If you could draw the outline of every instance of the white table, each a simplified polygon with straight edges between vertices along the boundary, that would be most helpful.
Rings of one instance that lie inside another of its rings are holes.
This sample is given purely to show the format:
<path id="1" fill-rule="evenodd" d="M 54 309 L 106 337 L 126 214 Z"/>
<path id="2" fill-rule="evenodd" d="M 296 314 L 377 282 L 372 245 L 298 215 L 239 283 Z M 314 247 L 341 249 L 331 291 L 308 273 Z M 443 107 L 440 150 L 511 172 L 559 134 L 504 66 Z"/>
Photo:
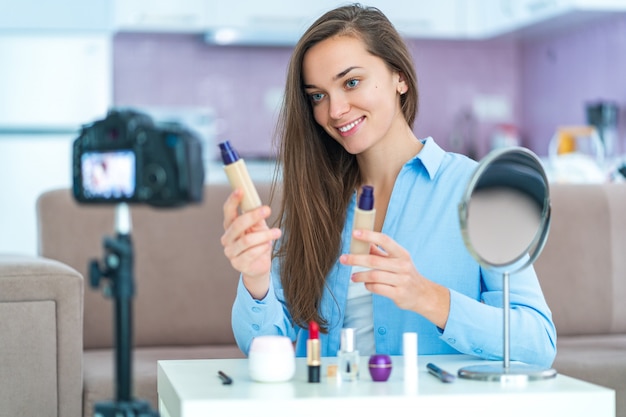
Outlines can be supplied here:
<path id="1" fill-rule="evenodd" d="M 322 382 L 315 384 L 306 382 L 307 369 L 305 360 L 298 357 L 295 376 L 292 381 L 283 383 L 256 383 L 249 378 L 247 359 L 183 360 L 158 361 L 158 386 L 160 417 L 259 417 L 304 416 L 319 417 L 363 415 L 390 416 L 449 416 L 512 417 L 568 416 L 601 417 L 615 416 L 615 391 L 562 375 L 552 379 L 528 382 L 523 384 L 476 381 L 457 378 L 454 383 L 444 384 L 426 371 L 426 363 L 432 362 L 452 373 L 465 366 L 486 363 L 470 356 L 460 355 L 443 355 L 438 356 L 420 356 L 417 382 L 404 379 L 402 357 L 393 357 L 393 371 L 388 382 L 373 382 L 367 370 L 367 358 L 362 356 L 360 380 L 355 382 L 338 382 L 333 378 L 326 378 L 326 365 L 336 363 L 336 358 L 322 358 Z M 234 379 L 233 385 L 223 385 L 217 374 L 219 369 Z"/>

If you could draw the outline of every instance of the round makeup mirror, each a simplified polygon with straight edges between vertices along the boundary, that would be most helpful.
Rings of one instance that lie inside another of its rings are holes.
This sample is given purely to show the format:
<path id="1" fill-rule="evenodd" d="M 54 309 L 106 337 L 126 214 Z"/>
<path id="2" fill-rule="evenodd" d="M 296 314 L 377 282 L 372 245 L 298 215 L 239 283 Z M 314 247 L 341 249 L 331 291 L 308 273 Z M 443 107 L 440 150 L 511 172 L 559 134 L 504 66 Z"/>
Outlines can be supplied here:
<path id="1" fill-rule="evenodd" d="M 551 212 L 548 179 L 539 158 L 528 149 L 520 147 L 511 147 L 494 150 L 482 159 L 470 180 L 459 206 L 459 219 L 464 242 L 471 254 L 484 268 L 502 270 L 503 280 L 503 366 L 489 365 L 479 365 L 459 369 L 459 376 L 463 378 L 493 381 L 546 379 L 557 375 L 555 369 L 544 369 L 520 363 L 510 364 L 510 316 L 509 283 L 510 275 L 531 265 L 539 255 L 547 239 Z"/>

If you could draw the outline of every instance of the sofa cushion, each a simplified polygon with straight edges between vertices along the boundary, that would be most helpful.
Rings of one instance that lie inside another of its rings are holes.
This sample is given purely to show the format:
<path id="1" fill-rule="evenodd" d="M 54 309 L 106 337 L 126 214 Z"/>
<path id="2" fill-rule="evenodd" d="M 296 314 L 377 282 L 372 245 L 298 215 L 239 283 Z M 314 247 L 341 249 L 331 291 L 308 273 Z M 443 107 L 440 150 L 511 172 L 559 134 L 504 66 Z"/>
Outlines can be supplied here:
<path id="1" fill-rule="evenodd" d="M 57 378 L 57 345 L 55 303 L 50 300 L 45 301 L 30 301 L 6 303 L 0 303 L 0 354 L 0 367 L 2 374 L 0 381 L 0 404 L 2 404 L 2 414 L 13 416 L 31 416 L 40 415 L 55 416 L 58 407 Z"/>
<path id="2" fill-rule="evenodd" d="M 206 185 L 203 204 L 173 209 L 159 209 L 139 205 L 131 207 L 133 244 L 135 256 L 134 276 L 136 285 L 136 295 L 133 301 L 134 340 L 135 346 L 176 346 L 229 345 L 234 343 L 230 319 L 230 314 L 239 276 L 224 255 L 220 240 L 223 230 L 223 205 L 231 190 L 228 184 Z M 40 250 L 44 256 L 59 260 L 74 267 L 88 278 L 88 265 L 91 260 L 101 260 L 104 254 L 102 243 L 103 236 L 114 236 L 114 207 L 110 205 L 87 206 L 76 204 L 68 188 L 44 193 L 37 202 Z M 113 347 L 113 301 L 102 296 L 102 292 L 87 287 L 85 292 L 84 311 L 84 349 Z M 270 184 L 256 184 L 263 202 L 270 203 Z"/>
<path id="3" fill-rule="evenodd" d="M 626 304 L 622 301 L 626 290 L 626 257 L 622 250 L 626 247 L 626 184 L 551 184 L 552 218 L 550 231 L 546 245 L 535 265 L 547 302 L 551 309 L 559 337 L 570 335 L 601 334 L 626 332 Z"/>
<path id="4" fill-rule="evenodd" d="M 53 260 L 29 256 L 0 254 L 0 373 L 0 415 L 15 416 L 51 416 L 76 417 L 80 415 L 81 407 L 80 395 L 82 391 L 82 341 L 81 337 L 83 277 L 74 269 Z"/>
<path id="5" fill-rule="evenodd" d="M 161 360 L 241 358 L 245 357 L 236 345 L 223 345 L 221 346 L 169 347 L 149 348 L 138 348 L 134 350 L 132 358 L 133 364 L 132 396 L 140 400 L 149 401 L 153 410 L 158 410 L 157 379 L 157 362 Z M 90 350 L 84 353 L 84 370 L 83 415 L 87 416 L 92 415 L 94 406 L 98 402 L 114 399 L 114 381 L 115 383 L 113 350 L 108 349 Z"/>

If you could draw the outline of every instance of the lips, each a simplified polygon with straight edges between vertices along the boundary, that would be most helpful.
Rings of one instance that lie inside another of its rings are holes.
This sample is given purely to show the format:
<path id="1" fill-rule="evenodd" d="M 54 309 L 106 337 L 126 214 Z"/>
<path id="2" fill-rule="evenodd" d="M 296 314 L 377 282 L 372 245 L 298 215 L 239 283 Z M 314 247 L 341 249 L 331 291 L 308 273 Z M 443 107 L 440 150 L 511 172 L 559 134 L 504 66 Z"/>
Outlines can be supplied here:
<path id="1" fill-rule="evenodd" d="M 364 117 L 360 117 L 359 119 L 337 128 L 339 130 L 340 134 L 344 136 L 349 134 L 358 126 L 359 126 L 364 119 Z"/>

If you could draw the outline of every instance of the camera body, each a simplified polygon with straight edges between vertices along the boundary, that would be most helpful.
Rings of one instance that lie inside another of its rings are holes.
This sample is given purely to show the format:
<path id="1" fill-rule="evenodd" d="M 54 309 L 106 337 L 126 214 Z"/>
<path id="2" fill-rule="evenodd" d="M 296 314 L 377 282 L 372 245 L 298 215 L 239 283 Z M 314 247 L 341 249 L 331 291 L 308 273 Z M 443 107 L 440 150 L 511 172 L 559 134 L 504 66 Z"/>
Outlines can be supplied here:
<path id="1" fill-rule="evenodd" d="M 78 203 L 95 204 L 138 203 L 161 207 L 173 207 L 202 201 L 204 181 L 204 168 L 202 160 L 202 148 L 200 139 L 190 131 L 178 124 L 156 125 L 148 115 L 132 110 L 114 110 L 109 111 L 105 119 L 97 121 L 83 127 L 80 135 L 73 143 L 73 194 Z"/>

